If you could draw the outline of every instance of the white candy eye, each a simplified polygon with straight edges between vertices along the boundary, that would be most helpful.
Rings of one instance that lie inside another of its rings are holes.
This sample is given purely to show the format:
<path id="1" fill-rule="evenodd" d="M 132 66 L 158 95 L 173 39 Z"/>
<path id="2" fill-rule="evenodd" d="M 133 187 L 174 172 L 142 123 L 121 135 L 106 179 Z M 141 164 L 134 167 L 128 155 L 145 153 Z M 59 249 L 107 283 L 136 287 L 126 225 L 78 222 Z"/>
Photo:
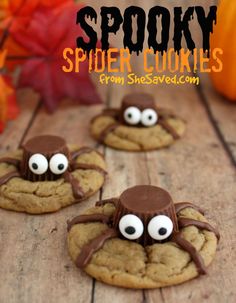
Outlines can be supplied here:
<path id="1" fill-rule="evenodd" d="M 141 114 L 140 110 L 136 107 L 129 107 L 125 110 L 124 114 L 124 118 L 127 123 L 131 125 L 135 125 L 139 123 L 140 123 L 141 119 Z"/>
<path id="2" fill-rule="evenodd" d="M 144 228 L 143 225 L 142 221 L 136 216 L 132 214 L 130 214 L 123 216 L 120 220 L 119 225 L 119 229 L 122 235 L 126 238 L 130 240 L 134 240 L 139 238 L 143 233 Z"/>
<path id="3" fill-rule="evenodd" d="M 158 119 L 158 116 L 155 110 L 151 109 L 146 109 L 142 112 L 141 121 L 144 126 L 151 126 L 155 125 Z"/>
<path id="4" fill-rule="evenodd" d="M 151 237 L 156 240 L 163 240 L 169 237 L 171 234 L 173 230 L 173 224 L 170 218 L 164 215 L 159 215 L 152 218 L 148 225 L 148 232 Z"/>
<path id="5" fill-rule="evenodd" d="M 49 165 L 51 172 L 57 175 L 64 173 L 67 170 L 68 166 L 68 160 L 66 156 L 64 154 L 58 153 L 59 154 L 55 154 L 50 160 Z"/>
<path id="6" fill-rule="evenodd" d="M 48 167 L 48 162 L 45 156 L 41 154 L 38 153 L 31 156 L 28 163 L 29 167 L 29 168 L 34 174 L 41 175 L 45 173 L 47 171 Z"/>

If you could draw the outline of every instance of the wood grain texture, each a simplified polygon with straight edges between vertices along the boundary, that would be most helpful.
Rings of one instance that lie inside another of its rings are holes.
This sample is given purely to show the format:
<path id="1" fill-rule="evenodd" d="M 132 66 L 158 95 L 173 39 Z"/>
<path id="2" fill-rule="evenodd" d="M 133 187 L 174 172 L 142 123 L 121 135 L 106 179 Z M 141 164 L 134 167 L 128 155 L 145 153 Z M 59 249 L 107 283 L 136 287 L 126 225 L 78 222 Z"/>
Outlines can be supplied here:
<path id="1" fill-rule="evenodd" d="M 17 148 L 20 143 L 35 135 L 48 133 L 64 136 L 68 142 L 97 147 L 104 152 L 108 167 L 109 177 L 102 191 L 83 203 L 71 206 L 53 214 L 48 215 L 34 216 L 7 211 L 0 209 L 0 279 L 0 303 L 7 303 L 65 303 L 107 303 L 114 302 L 131 303 L 135 302 L 160 303 L 190 302 L 231 303 L 235 302 L 235 266 L 235 210 L 236 182 L 235 169 L 221 139 L 235 158 L 235 107 L 228 104 L 215 93 L 207 80 L 202 78 L 201 94 L 194 86 L 119 86 L 115 85 L 105 86 L 99 85 L 99 91 L 106 106 L 119 106 L 122 96 L 128 92 L 144 90 L 153 94 L 160 105 L 171 108 L 178 114 L 187 120 L 188 126 L 186 136 L 167 149 L 148 153 L 130 153 L 115 151 L 97 144 L 89 135 L 89 119 L 101 111 L 102 106 L 85 107 L 73 105 L 71 101 L 64 100 L 56 113 L 51 116 L 42 108 L 38 106 L 39 98 L 30 91 L 21 92 L 20 105 L 22 109 L 20 117 L 9 124 L 4 134 L 0 136 L 0 151 Z M 66 221 L 81 213 L 98 199 L 118 196 L 125 188 L 138 184 L 152 184 L 161 186 L 169 190 L 175 201 L 191 201 L 206 209 L 209 220 L 220 229 L 221 239 L 216 257 L 209 269 L 209 274 L 178 286 L 154 290 L 128 290 L 114 287 L 95 281 L 76 268 L 67 253 L 66 240 Z M 192 5 L 192 1 L 156 1 L 113 1 L 112 5 L 118 5 L 123 10 L 128 5 L 140 5 L 146 10 L 155 5 L 169 6 Z M 116 46 L 122 45 L 122 31 L 117 37 L 113 36 L 112 43 Z M 137 57 L 133 56 L 135 72 L 141 73 L 141 65 L 137 63 Z M 196 4 L 208 6 L 215 1 L 197 0 Z M 101 5 L 98 1 L 89 0 L 88 4 L 98 9 Z M 214 122 L 220 129 L 222 138 L 217 134 Z M 199 40 L 200 33 L 197 29 L 194 36 Z M 108 6 L 112 3 L 107 0 L 101 3 Z M 206 104 L 210 110 L 210 117 Z"/>
<path id="2" fill-rule="evenodd" d="M 66 220 L 72 218 L 87 208 L 92 206 L 99 198 L 100 193 L 83 203 L 77 204 L 53 214 L 36 216 L 31 216 L 26 214 L 0 210 L 0 222 L 1 230 L 0 237 L 1 251 L 0 255 L 1 261 L 0 276 L 4 282 L 0 284 L 1 303 L 10 302 L 57 302 L 90 302 L 92 294 L 92 280 L 86 275 L 77 269 L 72 262 L 67 252 L 66 237 L 67 233 L 66 228 Z M 87 107 L 80 107 L 73 105 L 71 101 L 64 100 L 57 112 L 53 115 L 49 115 L 44 108 L 40 108 L 31 124 L 30 128 L 25 123 L 22 133 L 19 133 L 19 140 L 23 139 L 23 142 L 34 135 L 45 134 L 47 133 L 60 135 L 65 137 L 69 143 L 76 143 L 82 146 L 86 145 L 95 146 L 96 144 L 89 135 L 88 131 L 89 121 L 91 117 L 101 111 L 101 106 Z M 24 122 L 28 116 L 28 111 L 26 108 L 17 121 L 22 123 L 22 128 Z M 13 145 L 9 137 L 5 142 L 1 140 L 2 144 L 7 142 L 13 149 L 17 148 L 18 144 Z M 106 94 L 106 89 L 105 87 L 100 90 L 101 93 Z"/>
<path id="3" fill-rule="evenodd" d="M 234 103 L 230 102 L 220 95 L 214 90 L 211 82 L 207 74 L 200 75 L 201 79 L 201 84 L 198 88 L 198 92 L 201 98 L 211 120 L 215 128 L 220 140 L 224 146 L 229 155 L 231 159 L 233 164 L 236 165 L 236 142 L 235 138 L 236 126 L 236 108 Z M 224 122 L 227 120 L 227 123 Z"/>
<path id="4" fill-rule="evenodd" d="M 233 213 L 235 209 L 235 196 L 236 192 L 235 183 L 236 179 L 235 170 L 230 160 L 218 138 L 210 121 L 204 107 L 202 107 L 198 95 L 193 87 L 186 88 L 182 87 L 170 87 L 167 89 L 161 89 L 152 91 L 161 105 L 167 106 L 173 109 L 186 119 L 188 127 L 185 137 L 170 148 L 169 149 L 147 154 L 148 170 L 151 184 L 157 184 L 169 190 L 176 202 L 185 201 L 190 201 L 207 210 L 206 214 L 210 221 L 219 227 L 222 236 L 215 260 L 208 270 L 208 275 L 194 280 L 179 286 L 167 288 L 162 290 L 162 294 L 164 302 L 176 302 L 176 296 L 183 302 L 200 302 L 206 300 L 209 302 L 233 302 L 236 293 L 233 291 L 235 278 L 233 272 L 236 264 L 234 251 L 235 241 L 231 239 L 235 233 L 235 221 Z M 156 302 L 156 292 L 159 297 L 159 290 L 147 291 L 147 302 Z M 151 89 L 149 86 L 149 93 Z"/>

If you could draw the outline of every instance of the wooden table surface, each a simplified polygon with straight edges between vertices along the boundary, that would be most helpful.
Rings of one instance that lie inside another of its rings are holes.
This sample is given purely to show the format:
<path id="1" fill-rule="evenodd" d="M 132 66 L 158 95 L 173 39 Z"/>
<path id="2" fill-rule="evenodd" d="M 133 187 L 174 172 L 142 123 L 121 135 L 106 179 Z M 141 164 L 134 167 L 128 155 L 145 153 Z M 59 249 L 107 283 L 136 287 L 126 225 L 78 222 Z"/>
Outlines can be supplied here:
<path id="1" fill-rule="evenodd" d="M 235 173 L 236 153 L 236 108 L 214 92 L 208 79 L 205 75 L 200 86 L 144 86 L 140 87 L 111 85 L 107 86 L 98 86 L 104 105 L 90 107 L 78 106 L 69 101 L 64 101 L 54 115 L 48 115 L 40 102 L 39 96 L 30 90 L 23 90 L 18 92 L 21 113 L 18 119 L 10 123 L 0 138 L 0 152 L 16 149 L 31 136 L 48 133 L 64 136 L 68 142 L 97 147 L 104 153 L 108 168 L 109 176 L 102 190 L 87 201 L 66 208 L 55 213 L 35 216 L 22 213 L 17 213 L 0 209 L 0 303 L 7 303 L 81 303 L 94 302 L 98 303 L 135 302 L 159 303 L 194 302 L 230 303 L 236 301 L 235 286 L 235 265 L 236 261 L 235 246 L 235 229 L 236 177 Z M 170 192 L 175 202 L 188 200 L 195 203 L 207 210 L 207 218 L 220 229 L 221 237 L 216 256 L 206 275 L 177 286 L 153 290 L 128 290 L 110 286 L 97 282 L 76 268 L 68 255 L 66 241 L 66 221 L 79 214 L 92 205 L 100 198 L 106 198 L 119 195 L 125 188 L 139 184 L 151 184 L 161 186 Z M 171 108 L 187 121 L 187 131 L 185 136 L 170 148 L 147 153 L 128 153 L 109 149 L 97 144 L 89 135 L 89 120 L 105 106 L 118 106 L 122 96 L 128 92 L 140 89 L 152 93 L 160 105 Z"/>

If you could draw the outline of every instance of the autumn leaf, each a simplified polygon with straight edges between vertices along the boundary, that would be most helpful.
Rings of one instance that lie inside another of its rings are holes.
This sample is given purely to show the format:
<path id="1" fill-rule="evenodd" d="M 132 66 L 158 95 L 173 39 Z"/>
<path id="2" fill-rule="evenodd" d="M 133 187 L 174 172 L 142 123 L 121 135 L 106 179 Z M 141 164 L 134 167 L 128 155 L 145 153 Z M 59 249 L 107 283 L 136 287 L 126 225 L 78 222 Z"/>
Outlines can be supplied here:
<path id="1" fill-rule="evenodd" d="M 32 13 L 39 7 L 54 8 L 59 6 L 64 3 L 72 2 L 74 0 L 49 0 L 51 1 L 45 0 L 1 0 L 0 5 L 0 28 L 6 28 L 11 24 L 13 27 L 15 23 L 22 23 L 26 24 L 30 21 Z"/>
<path id="2" fill-rule="evenodd" d="M 4 74 L 2 74 L 7 53 L 7 50 L 0 50 L 0 133 L 3 131 L 5 124 L 8 120 L 15 119 L 19 113 L 19 109 L 17 105 L 15 89 L 13 87 L 11 77 Z"/>
<path id="3" fill-rule="evenodd" d="M 11 120 L 16 118 L 19 112 L 19 109 L 16 102 L 16 94 L 11 82 L 11 78 L 7 76 L 3 75 L 0 75 L 0 133 L 2 132 L 4 128 L 7 121 Z"/>
<path id="4" fill-rule="evenodd" d="M 73 0 L 17 0 L 0 0 L 0 40 L 4 41 L 4 46 L 8 51 L 8 57 L 26 57 L 30 55 L 30 52 L 18 45 L 11 35 L 11 31 L 15 32 L 19 26 L 21 27 L 25 26 L 26 27 L 31 20 L 33 14 L 39 7 L 49 9 L 61 9 L 64 4 L 66 5 L 73 2 Z M 6 62 L 7 68 L 12 72 L 16 66 L 22 63 L 22 59 L 14 61 L 10 60 Z M 1 41 L 0 43 L 0 49 L 1 47 Z"/>
<path id="5" fill-rule="evenodd" d="M 72 2 L 67 4 L 63 9 L 50 9 L 40 6 L 34 12 L 28 25 L 24 27 L 24 24 L 18 23 L 11 32 L 16 42 L 34 56 L 30 59 L 26 60 L 22 66 L 19 83 L 20 87 L 30 86 L 40 93 L 43 101 L 50 112 L 54 111 L 60 100 L 64 97 L 69 97 L 83 104 L 89 104 L 100 103 L 101 101 L 91 80 L 88 73 L 88 61 L 84 62 L 81 66 L 80 73 L 64 73 L 61 66 L 65 63 L 62 57 L 62 52 L 65 47 L 70 47 L 75 50 L 77 36 L 84 36 L 83 31 L 75 23 L 77 11 L 82 7 Z"/>
<path id="6" fill-rule="evenodd" d="M 7 53 L 7 51 L 5 48 L 2 52 L 0 49 L 0 69 L 2 69 L 4 65 Z"/>

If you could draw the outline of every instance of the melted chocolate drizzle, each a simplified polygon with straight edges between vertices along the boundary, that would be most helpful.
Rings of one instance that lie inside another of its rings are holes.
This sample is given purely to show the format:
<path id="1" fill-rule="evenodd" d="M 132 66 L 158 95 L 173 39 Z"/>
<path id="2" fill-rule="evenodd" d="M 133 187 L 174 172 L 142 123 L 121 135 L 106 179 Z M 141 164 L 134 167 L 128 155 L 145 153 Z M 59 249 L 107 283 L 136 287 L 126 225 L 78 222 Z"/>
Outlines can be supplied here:
<path id="1" fill-rule="evenodd" d="M 106 240 L 116 237 L 117 237 L 118 233 L 113 229 L 109 228 L 107 230 L 87 244 L 81 249 L 81 251 L 76 260 L 76 263 L 77 267 L 82 268 L 86 266 L 91 259 L 94 253 L 100 249 L 101 248 L 102 248 Z"/>
<path id="2" fill-rule="evenodd" d="M 0 177 L 0 186 L 6 183 L 11 179 L 15 177 L 20 177 L 20 174 L 16 171 L 12 171 L 14 172 L 7 173 L 7 174 Z M 14 165 L 17 169 L 18 167 L 19 169 L 20 161 L 21 160 L 13 158 L 9 157 L 4 157 L 0 159 L 0 163 L 5 163 L 10 165 Z"/>
<path id="3" fill-rule="evenodd" d="M 208 223 L 206 222 L 198 221 L 193 219 L 185 218 L 179 218 L 178 223 L 180 228 L 181 227 L 195 226 L 201 229 L 210 231 L 214 233 L 218 240 L 220 239 L 220 235 L 218 231 Z"/>
<path id="4" fill-rule="evenodd" d="M 180 232 L 173 234 L 171 241 L 172 241 L 178 244 L 181 248 L 189 253 L 197 268 L 198 273 L 201 274 L 206 274 L 207 272 L 206 267 L 203 260 L 202 256 L 201 256 L 193 245 L 182 237 Z"/>
<path id="5" fill-rule="evenodd" d="M 115 206 L 117 206 L 117 204 L 119 200 L 118 198 L 109 198 L 111 199 L 106 199 L 98 201 L 97 201 L 95 205 L 98 206 L 103 206 L 110 203 L 114 205 Z"/>
<path id="6" fill-rule="evenodd" d="M 66 182 L 70 183 L 72 187 L 73 194 L 76 199 L 81 199 L 83 198 L 85 194 L 82 188 L 79 183 L 79 182 L 71 173 L 67 172 L 66 171 L 63 175 Z"/>
<path id="7" fill-rule="evenodd" d="M 77 169 L 88 170 L 94 170 L 102 174 L 103 176 L 107 175 L 107 172 L 103 169 L 100 167 L 96 165 L 83 163 L 73 163 L 72 166 L 73 170 Z"/>
<path id="8" fill-rule="evenodd" d="M 13 158 L 9 157 L 5 157 L 0 159 L 0 163 L 5 163 L 16 166 L 18 168 L 20 164 L 20 160 L 18 159 Z"/>
<path id="9" fill-rule="evenodd" d="M 159 119 L 158 124 L 162 126 L 165 130 L 171 134 L 174 139 L 179 139 L 180 137 L 179 135 L 175 130 L 168 122 L 163 119 Z"/>
<path id="10" fill-rule="evenodd" d="M 88 223 L 97 222 L 101 222 L 105 224 L 108 224 L 111 220 L 111 216 L 109 216 L 102 214 L 90 214 L 86 215 L 80 215 L 74 218 L 70 221 L 67 222 L 67 227 L 68 233 L 72 227 L 73 226 L 80 223 Z"/>
<path id="11" fill-rule="evenodd" d="M 186 208 L 192 208 L 196 210 L 202 214 L 204 215 L 204 211 L 199 207 L 189 202 L 179 202 L 181 203 L 174 204 L 176 213 L 177 214 L 182 210 Z"/>
<path id="12" fill-rule="evenodd" d="M 11 179 L 15 177 L 20 177 L 20 174 L 18 172 L 14 171 L 12 172 L 10 172 L 6 174 L 0 178 L 0 186 L 6 183 Z"/>
<path id="13" fill-rule="evenodd" d="M 104 157 L 104 155 L 98 151 L 93 149 L 94 148 L 86 147 L 82 147 L 72 152 L 71 153 L 72 160 L 74 160 L 78 157 L 84 154 L 88 153 L 95 152 L 101 156 L 103 159 Z"/>
<path id="14" fill-rule="evenodd" d="M 100 134 L 100 135 L 98 139 L 99 142 L 103 143 L 107 136 L 109 134 L 115 130 L 115 129 L 121 125 L 121 124 L 116 122 L 116 123 L 111 124 L 106 127 Z"/>

